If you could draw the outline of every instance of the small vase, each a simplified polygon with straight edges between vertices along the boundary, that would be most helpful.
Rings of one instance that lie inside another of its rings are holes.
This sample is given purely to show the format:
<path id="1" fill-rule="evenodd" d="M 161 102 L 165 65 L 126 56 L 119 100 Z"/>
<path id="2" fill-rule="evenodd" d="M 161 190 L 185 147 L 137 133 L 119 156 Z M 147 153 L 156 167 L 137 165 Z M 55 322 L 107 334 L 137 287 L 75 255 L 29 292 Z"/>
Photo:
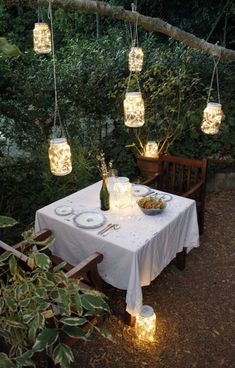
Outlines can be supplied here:
<path id="1" fill-rule="evenodd" d="M 108 189 L 107 181 L 108 179 L 107 177 L 103 177 L 102 182 L 102 186 L 100 192 L 100 204 L 101 210 L 105 211 L 110 209 L 110 195 Z"/>

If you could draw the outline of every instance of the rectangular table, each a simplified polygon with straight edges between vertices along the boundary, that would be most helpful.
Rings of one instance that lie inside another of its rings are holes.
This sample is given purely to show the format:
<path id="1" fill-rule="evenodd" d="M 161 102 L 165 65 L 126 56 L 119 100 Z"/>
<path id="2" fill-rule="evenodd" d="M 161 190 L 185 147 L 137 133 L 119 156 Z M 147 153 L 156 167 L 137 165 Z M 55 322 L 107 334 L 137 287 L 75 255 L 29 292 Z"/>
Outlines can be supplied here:
<path id="1" fill-rule="evenodd" d="M 60 200 L 36 211 L 35 226 L 36 231 L 48 228 L 54 232 L 56 239 L 52 250 L 54 254 L 74 265 L 78 263 L 91 254 L 97 251 L 103 254 L 104 258 L 102 263 L 97 266 L 100 276 L 109 284 L 120 289 L 127 290 L 126 297 L 127 312 L 134 316 L 140 312 L 143 301 L 142 291 L 141 287 L 149 285 L 171 261 L 174 257 L 186 247 L 188 252 L 194 247 L 199 247 L 199 236 L 195 201 L 186 198 L 173 195 L 171 201 L 167 202 L 167 206 L 161 214 L 154 216 L 147 216 L 143 214 L 137 205 L 133 206 L 129 214 L 120 214 L 117 209 L 111 208 L 105 212 L 100 210 L 99 193 L 101 186 L 101 182 L 96 183 Z M 67 221 L 68 216 L 58 216 L 55 212 L 56 206 L 69 205 L 77 212 L 88 210 L 101 211 L 107 219 L 106 224 L 119 222 L 120 230 L 113 230 L 105 237 L 97 234 L 100 229 L 84 229 L 76 226 L 73 221 Z"/>

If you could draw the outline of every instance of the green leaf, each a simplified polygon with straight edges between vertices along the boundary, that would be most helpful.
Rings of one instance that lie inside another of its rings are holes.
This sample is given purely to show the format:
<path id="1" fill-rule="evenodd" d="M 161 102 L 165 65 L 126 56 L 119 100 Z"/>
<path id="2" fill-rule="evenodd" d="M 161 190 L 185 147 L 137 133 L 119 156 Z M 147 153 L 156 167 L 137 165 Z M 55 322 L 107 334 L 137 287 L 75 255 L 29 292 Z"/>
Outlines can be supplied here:
<path id="1" fill-rule="evenodd" d="M 5 320 L 6 324 L 10 326 L 15 328 L 19 328 L 24 329 L 25 327 L 26 326 L 22 323 L 17 321 L 11 320 Z"/>
<path id="2" fill-rule="evenodd" d="M 30 312 L 32 313 L 24 313 L 22 316 L 24 323 L 28 324 L 34 317 L 34 312 Z"/>
<path id="3" fill-rule="evenodd" d="M 57 339 L 59 335 L 57 329 L 51 329 L 50 328 L 43 330 L 37 337 L 35 343 L 32 348 L 34 352 L 37 352 L 42 351 L 46 348 L 54 343 Z"/>
<path id="4" fill-rule="evenodd" d="M 86 334 L 81 328 L 76 326 L 72 326 L 64 325 L 62 328 L 62 329 L 68 336 L 78 338 L 85 339 L 83 340 L 87 341 Z"/>
<path id="5" fill-rule="evenodd" d="M 83 324 L 87 323 L 87 319 L 85 318 L 79 318 L 76 317 L 72 318 L 63 318 L 59 321 L 67 325 L 74 326 L 85 325 Z"/>
<path id="6" fill-rule="evenodd" d="M 36 265 L 40 268 L 44 270 L 48 270 L 51 264 L 51 260 L 50 259 L 47 255 L 40 253 L 35 253 L 33 254 Z"/>
<path id="7" fill-rule="evenodd" d="M 0 315 L 2 311 L 4 306 L 4 298 L 2 297 L 0 297 Z"/>
<path id="8" fill-rule="evenodd" d="M 60 364 L 61 367 L 65 368 L 70 367 L 70 363 L 74 361 L 74 357 L 72 351 L 70 347 L 62 343 L 59 343 L 55 348 L 52 355 L 54 362 L 55 366 L 56 364 Z"/>
<path id="9" fill-rule="evenodd" d="M 36 320 L 32 320 L 29 324 L 28 337 L 30 342 L 33 343 L 35 342 L 38 326 L 36 322 Z"/>
<path id="10" fill-rule="evenodd" d="M 9 266 L 11 275 L 15 276 L 17 273 L 17 263 L 15 257 L 12 255 L 9 260 Z"/>
<path id="11" fill-rule="evenodd" d="M 16 368 L 16 366 L 14 364 L 8 357 L 5 353 L 0 353 L 0 367 L 3 368 Z"/>
<path id="12" fill-rule="evenodd" d="M 78 294 L 76 294 L 72 296 L 72 300 L 73 302 L 76 306 L 76 308 L 78 315 L 82 315 L 83 311 L 83 309 L 80 295 Z"/>
<path id="13" fill-rule="evenodd" d="M 53 268 L 53 272 L 57 272 L 62 269 L 66 266 L 67 262 L 62 262 Z"/>
<path id="14" fill-rule="evenodd" d="M 35 364 L 29 359 L 33 356 L 33 352 L 34 351 L 30 350 L 28 351 L 27 351 L 20 356 L 19 355 L 16 359 L 17 364 L 21 366 L 35 366 Z"/>
<path id="15" fill-rule="evenodd" d="M 31 298 L 25 298 L 24 300 L 20 300 L 19 304 L 22 308 L 26 308 L 30 303 L 31 302 Z"/>
<path id="16" fill-rule="evenodd" d="M 84 294 L 82 295 L 81 296 L 81 301 L 84 308 L 88 310 L 91 309 L 99 309 L 103 310 L 107 312 L 109 311 L 109 307 L 107 303 L 102 299 L 102 297 L 95 295 Z"/>
<path id="17" fill-rule="evenodd" d="M 13 226 L 18 223 L 16 220 L 10 217 L 4 216 L 0 216 L 0 228 L 9 227 Z M 1 37 L 0 39 L 1 41 Z"/>
<path id="18" fill-rule="evenodd" d="M 43 298 L 45 298 L 47 295 L 47 289 L 42 287 L 37 287 L 39 288 L 35 288 L 35 294 L 40 297 Z"/>
<path id="19" fill-rule="evenodd" d="M 10 296 L 6 297 L 5 298 L 5 302 L 8 307 L 10 311 L 15 312 L 17 309 L 17 304 L 14 298 Z"/>
<path id="20" fill-rule="evenodd" d="M 5 37 L 0 37 L 0 55 L 5 58 L 9 58 L 18 56 L 22 54 L 18 47 L 16 45 L 12 44 L 9 43 Z"/>
<path id="21" fill-rule="evenodd" d="M 12 254 L 13 253 L 9 251 L 5 251 L 4 253 L 0 255 L 0 262 L 3 262 L 7 260 Z"/>
<path id="22" fill-rule="evenodd" d="M 107 330 L 103 328 L 101 329 L 96 326 L 95 327 L 95 328 L 101 335 L 102 336 L 107 339 L 113 342 L 113 338 L 110 332 Z"/>

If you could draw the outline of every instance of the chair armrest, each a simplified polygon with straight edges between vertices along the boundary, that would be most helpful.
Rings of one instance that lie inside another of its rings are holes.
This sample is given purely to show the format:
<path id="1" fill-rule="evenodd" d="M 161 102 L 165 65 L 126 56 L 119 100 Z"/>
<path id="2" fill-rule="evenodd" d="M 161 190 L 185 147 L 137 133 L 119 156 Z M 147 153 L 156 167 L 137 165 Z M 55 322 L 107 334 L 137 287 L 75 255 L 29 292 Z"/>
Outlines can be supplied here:
<path id="1" fill-rule="evenodd" d="M 103 259 L 103 255 L 97 252 L 95 252 L 95 253 L 91 255 L 67 272 L 66 275 L 68 277 L 76 277 L 80 276 L 85 273 L 89 272 L 91 269 L 96 268 L 98 263 L 100 263 Z"/>
<path id="2" fill-rule="evenodd" d="M 160 173 L 157 173 L 155 174 L 151 177 L 147 179 L 143 182 L 141 183 L 144 185 L 150 186 L 151 185 L 155 183 L 156 183 L 157 179 L 160 175 Z"/>
<path id="3" fill-rule="evenodd" d="M 185 197 L 189 197 L 194 194 L 195 194 L 201 190 L 201 189 L 205 184 L 205 182 L 201 180 L 200 182 L 199 182 L 195 185 L 188 191 L 181 196 Z"/>

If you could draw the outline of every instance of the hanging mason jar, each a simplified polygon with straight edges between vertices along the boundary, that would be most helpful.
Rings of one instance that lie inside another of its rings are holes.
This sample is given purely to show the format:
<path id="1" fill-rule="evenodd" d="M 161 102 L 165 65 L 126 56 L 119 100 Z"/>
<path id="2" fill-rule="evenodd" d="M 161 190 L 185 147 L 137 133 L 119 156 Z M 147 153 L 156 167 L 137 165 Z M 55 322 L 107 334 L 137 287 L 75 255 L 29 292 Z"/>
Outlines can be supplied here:
<path id="1" fill-rule="evenodd" d="M 201 129 L 205 134 L 209 134 L 213 135 L 218 133 L 221 123 L 222 120 L 224 116 L 222 109 L 222 105 L 219 103 L 208 103 L 203 113 L 203 118 L 202 122 Z"/>
<path id="2" fill-rule="evenodd" d="M 144 103 L 141 92 L 127 92 L 125 97 L 124 104 L 124 121 L 126 126 L 131 128 L 135 128 L 142 127 L 144 124 Z"/>
<path id="3" fill-rule="evenodd" d="M 138 72 L 142 70 L 143 64 L 143 58 L 144 54 L 143 53 L 142 48 L 138 47 L 132 47 L 129 53 L 129 70 L 132 72 Z"/>
<path id="4" fill-rule="evenodd" d="M 56 176 L 63 176 L 68 174 L 72 171 L 71 156 L 71 152 L 69 144 L 67 142 L 66 138 L 55 138 L 50 140 L 49 152 L 50 168 L 52 174 Z"/>
<path id="5" fill-rule="evenodd" d="M 34 50 L 36 53 L 43 54 L 51 52 L 51 34 L 50 29 L 47 23 L 35 23 L 35 28 L 34 26 L 33 34 Z"/>

